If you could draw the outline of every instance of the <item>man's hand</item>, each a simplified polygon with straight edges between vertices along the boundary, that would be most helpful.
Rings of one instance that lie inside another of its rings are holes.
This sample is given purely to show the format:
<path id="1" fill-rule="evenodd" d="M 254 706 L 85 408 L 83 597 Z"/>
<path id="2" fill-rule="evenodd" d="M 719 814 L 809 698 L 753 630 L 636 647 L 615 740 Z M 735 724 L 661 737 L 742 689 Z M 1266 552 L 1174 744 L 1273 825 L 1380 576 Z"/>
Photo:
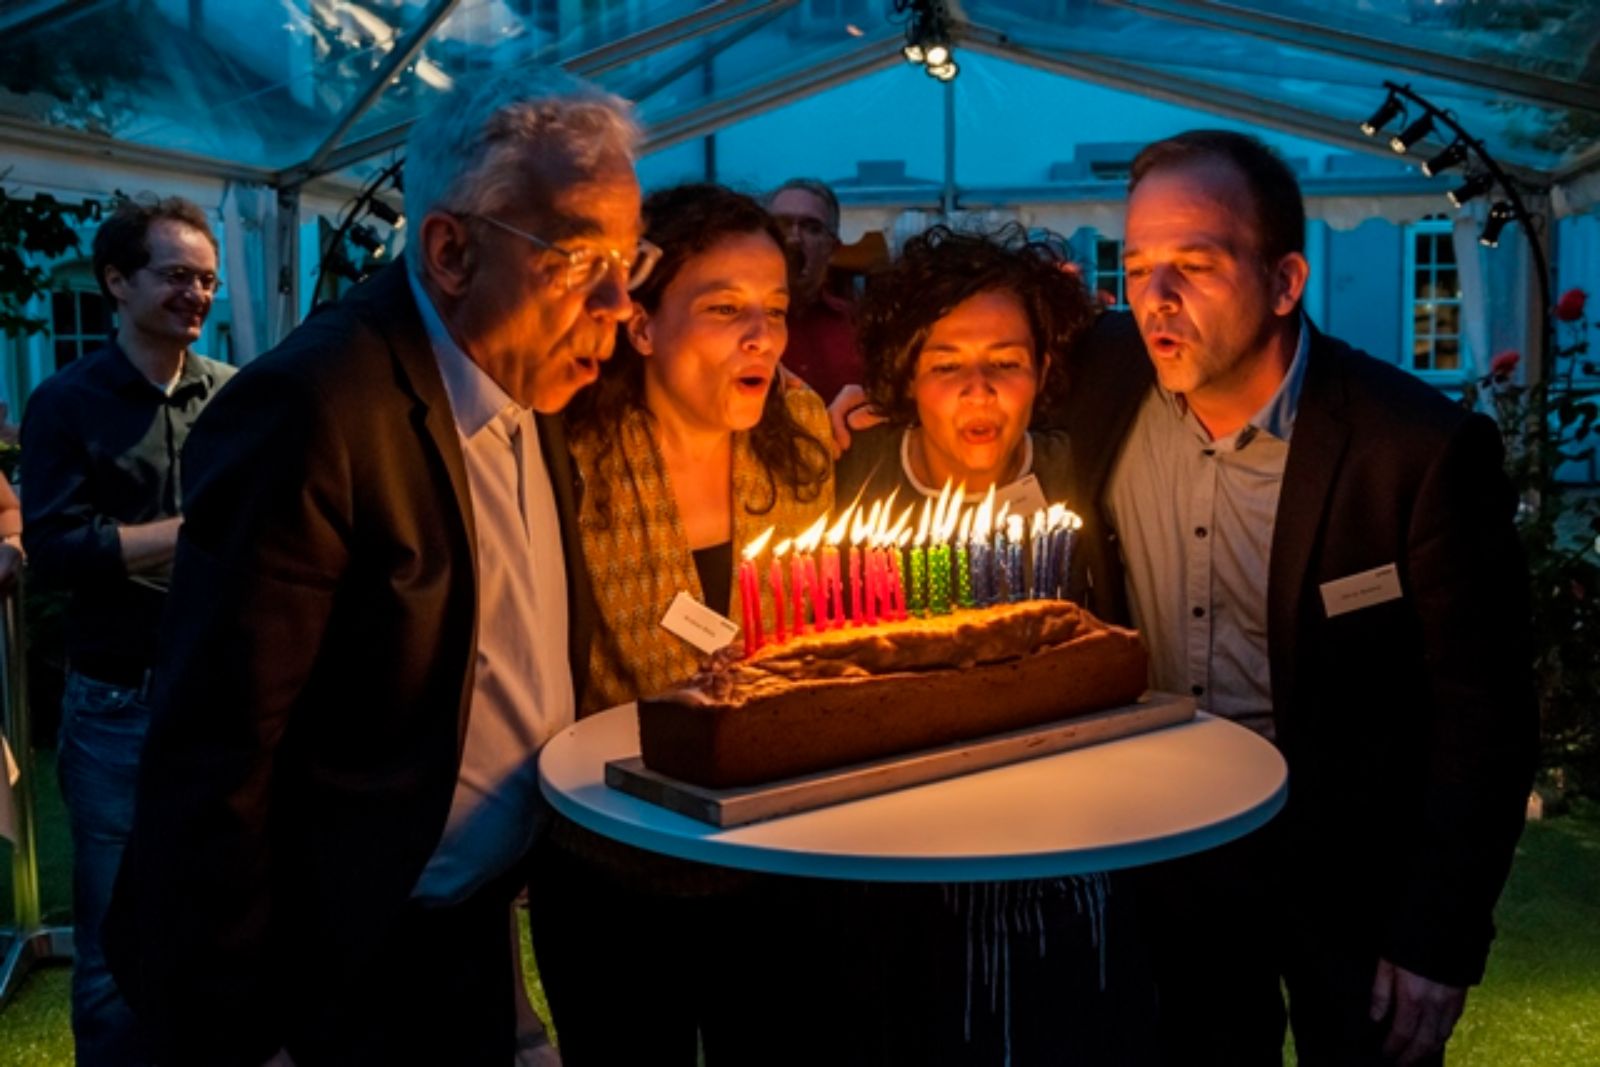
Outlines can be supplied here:
<path id="1" fill-rule="evenodd" d="M 1380 958 L 1372 990 L 1370 1017 L 1375 1023 L 1389 1016 L 1392 1021 L 1382 1049 L 1384 1056 L 1405 1067 L 1442 1050 L 1463 1010 L 1468 989 L 1437 983 Z"/>
<path id="2" fill-rule="evenodd" d="M 855 383 L 843 387 L 828 408 L 834 439 L 833 446 L 836 459 L 851 446 L 851 430 L 864 430 L 886 421 L 885 417 L 867 401 L 863 388 Z"/>

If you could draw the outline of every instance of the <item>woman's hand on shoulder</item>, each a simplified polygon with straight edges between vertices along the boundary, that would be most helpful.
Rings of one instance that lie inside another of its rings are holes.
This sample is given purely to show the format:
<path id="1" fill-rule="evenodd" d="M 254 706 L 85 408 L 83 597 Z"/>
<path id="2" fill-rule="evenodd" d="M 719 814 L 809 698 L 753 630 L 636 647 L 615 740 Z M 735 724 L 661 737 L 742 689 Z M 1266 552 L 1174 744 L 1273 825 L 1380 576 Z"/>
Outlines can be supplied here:
<path id="1" fill-rule="evenodd" d="M 877 408 L 868 402 L 862 386 L 854 383 L 843 387 L 828 408 L 833 437 L 834 455 L 836 459 L 851 447 L 851 430 L 864 430 L 883 423 L 886 419 Z"/>

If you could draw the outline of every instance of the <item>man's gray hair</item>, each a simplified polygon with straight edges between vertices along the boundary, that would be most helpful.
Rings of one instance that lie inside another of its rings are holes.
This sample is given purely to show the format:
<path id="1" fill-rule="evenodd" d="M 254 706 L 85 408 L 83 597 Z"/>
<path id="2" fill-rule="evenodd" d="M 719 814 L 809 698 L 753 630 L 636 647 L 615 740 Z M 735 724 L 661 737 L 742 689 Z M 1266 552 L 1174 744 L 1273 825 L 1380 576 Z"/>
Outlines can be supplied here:
<path id="1" fill-rule="evenodd" d="M 827 211 L 830 232 L 837 238 L 841 222 L 841 210 L 839 201 L 833 189 L 826 183 L 819 179 L 806 177 L 796 177 L 786 181 L 771 192 L 766 199 L 766 205 L 770 210 L 773 202 L 780 193 L 791 189 L 805 191 L 815 196 L 822 201 Z"/>
<path id="2" fill-rule="evenodd" d="M 492 215 L 540 196 L 533 168 L 545 161 L 583 173 L 594 171 L 609 155 L 633 161 L 641 134 L 628 102 L 558 68 L 546 67 L 501 73 L 472 87 L 451 91 L 414 124 L 407 141 L 404 181 L 406 214 L 417 228 L 428 211 L 440 210 L 463 214 Z M 421 242 L 416 239 L 407 241 L 406 254 L 416 264 Z"/>

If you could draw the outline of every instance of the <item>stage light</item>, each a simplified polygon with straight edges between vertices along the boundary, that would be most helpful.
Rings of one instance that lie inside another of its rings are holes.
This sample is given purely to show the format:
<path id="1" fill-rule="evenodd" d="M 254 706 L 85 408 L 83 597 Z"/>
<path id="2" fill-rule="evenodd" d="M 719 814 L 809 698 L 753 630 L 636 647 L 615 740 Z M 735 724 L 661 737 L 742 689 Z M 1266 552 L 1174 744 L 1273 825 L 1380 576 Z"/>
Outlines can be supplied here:
<path id="1" fill-rule="evenodd" d="M 396 230 L 403 228 L 406 222 L 405 215 L 380 199 L 374 199 L 369 202 L 369 210 L 372 215 Z"/>
<path id="2" fill-rule="evenodd" d="M 905 45 L 902 50 L 903 54 L 909 62 L 916 63 L 923 63 L 925 60 L 925 54 L 922 44 L 915 42 L 910 42 Z"/>
<path id="3" fill-rule="evenodd" d="M 930 66 L 926 69 L 929 75 L 941 81 L 951 81 L 960 70 L 954 61 L 948 61 L 942 64 Z"/>
<path id="4" fill-rule="evenodd" d="M 1507 224 L 1515 218 L 1513 208 L 1506 201 L 1496 201 L 1490 210 L 1484 228 L 1479 238 L 1479 243 L 1485 247 L 1493 248 L 1498 246 L 1501 233 Z"/>
<path id="5" fill-rule="evenodd" d="M 1392 91 L 1386 99 L 1368 120 L 1360 124 L 1361 131 L 1368 136 L 1373 136 L 1396 117 L 1402 111 L 1402 106 L 1397 96 Z"/>
<path id="6" fill-rule="evenodd" d="M 374 230 L 363 224 L 356 224 L 349 229 L 349 237 L 352 242 L 367 251 L 374 256 L 381 256 L 384 250 L 384 243 Z"/>
<path id="7" fill-rule="evenodd" d="M 1492 178 L 1486 173 L 1478 173 L 1470 177 L 1462 184 L 1446 194 L 1447 198 L 1453 206 L 1459 209 L 1471 200 L 1487 192 L 1493 186 Z"/>
<path id="8" fill-rule="evenodd" d="M 935 40 L 925 44 L 925 58 L 930 69 L 944 66 L 950 61 L 950 49 L 947 43 L 941 40 Z"/>
<path id="9" fill-rule="evenodd" d="M 1458 139 L 1434 156 L 1422 164 L 1420 168 L 1423 174 L 1429 177 L 1433 177 L 1453 167 L 1458 166 L 1466 161 L 1466 145 Z"/>
<path id="10" fill-rule="evenodd" d="M 1396 153 L 1403 154 L 1429 134 L 1433 128 L 1433 120 L 1431 114 L 1425 114 L 1390 139 L 1390 146 Z"/>

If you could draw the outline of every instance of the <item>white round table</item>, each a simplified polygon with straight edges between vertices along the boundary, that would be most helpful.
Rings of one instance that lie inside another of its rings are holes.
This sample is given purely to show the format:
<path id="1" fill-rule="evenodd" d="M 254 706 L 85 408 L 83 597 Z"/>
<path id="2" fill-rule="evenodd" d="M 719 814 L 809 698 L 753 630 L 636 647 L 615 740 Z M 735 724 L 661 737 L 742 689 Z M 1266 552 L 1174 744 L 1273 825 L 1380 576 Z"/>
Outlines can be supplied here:
<path id="1" fill-rule="evenodd" d="M 1286 765 L 1275 747 L 1246 728 L 1203 714 L 1190 723 L 728 830 L 710 826 L 610 788 L 604 782 L 606 761 L 639 755 L 636 710 L 631 703 L 584 718 L 545 745 L 539 764 L 541 789 L 556 810 L 589 830 L 643 849 L 728 867 L 799 876 L 894 882 L 984 881 L 1066 876 L 1144 865 L 1215 847 L 1263 825 L 1282 807 L 1286 794 Z"/>

